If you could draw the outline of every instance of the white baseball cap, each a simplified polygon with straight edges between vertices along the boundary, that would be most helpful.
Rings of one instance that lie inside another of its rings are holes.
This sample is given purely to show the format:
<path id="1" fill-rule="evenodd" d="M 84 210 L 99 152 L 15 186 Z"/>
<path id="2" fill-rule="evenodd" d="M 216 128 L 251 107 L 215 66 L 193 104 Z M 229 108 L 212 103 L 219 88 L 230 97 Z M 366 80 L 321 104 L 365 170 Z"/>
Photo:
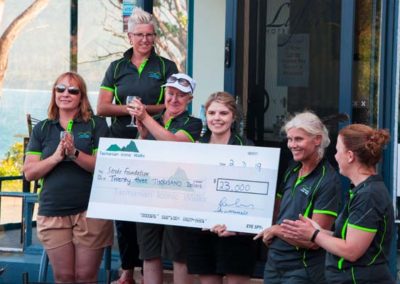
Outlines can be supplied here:
<path id="1" fill-rule="evenodd" d="M 195 80 L 186 74 L 182 73 L 172 74 L 167 80 L 167 83 L 162 86 L 165 87 L 172 87 L 177 89 L 183 92 L 184 93 L 189 93 L 193 94 L 196 84 Z"/>

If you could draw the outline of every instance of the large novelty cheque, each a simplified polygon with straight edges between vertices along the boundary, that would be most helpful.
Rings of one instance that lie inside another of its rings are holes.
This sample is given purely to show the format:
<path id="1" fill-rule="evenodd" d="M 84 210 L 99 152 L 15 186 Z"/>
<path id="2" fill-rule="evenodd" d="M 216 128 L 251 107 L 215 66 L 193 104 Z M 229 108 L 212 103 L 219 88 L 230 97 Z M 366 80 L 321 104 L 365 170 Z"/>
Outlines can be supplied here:
<path id="1" fill-rule="evenodd" d="M 99 218 L 204 228 L 209 228 L 217 224 L 225 224 L 230 231 L 257 233 L 267 227 L 271 226 L 277 178 L 280 150 L 275 148 L 175 142 L 102 138 L 100 142 L 88 210 L 88 216 Z"/>

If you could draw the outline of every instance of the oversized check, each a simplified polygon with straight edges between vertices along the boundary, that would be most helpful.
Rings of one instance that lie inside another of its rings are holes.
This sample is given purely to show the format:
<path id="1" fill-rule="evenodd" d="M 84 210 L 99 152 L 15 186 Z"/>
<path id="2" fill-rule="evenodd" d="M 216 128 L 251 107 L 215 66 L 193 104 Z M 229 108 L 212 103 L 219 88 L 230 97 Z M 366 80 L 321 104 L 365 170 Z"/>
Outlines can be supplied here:
<path id="1" fill-rule="evenodd" d="M 87 216 L 100 218 L 205 228 L 209 228 L 217 224 L 226 224 L 229 231 L 256 233 L 271 225 L 277 179 L 280 150 L 275 148 L 175 142 L 104 138 L 100 141 Z"/>

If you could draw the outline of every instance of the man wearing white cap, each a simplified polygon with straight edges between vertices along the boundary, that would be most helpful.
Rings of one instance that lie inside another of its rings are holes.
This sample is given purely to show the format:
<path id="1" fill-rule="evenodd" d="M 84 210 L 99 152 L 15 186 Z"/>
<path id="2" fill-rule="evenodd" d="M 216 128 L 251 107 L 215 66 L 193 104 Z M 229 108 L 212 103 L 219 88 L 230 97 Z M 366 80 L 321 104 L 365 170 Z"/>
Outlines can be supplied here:
<path id="1" fill-rule="evenodd" d="M 194 80 L 188 75 L 181 73 L 170 75 L 165 86 L 165 111 L 162 113 L 153 117 L 148 114 L 145 106 L 138 100 L 134 100 L 129 107 L 129 114 L 136 119 L 136 122 L 141 139 L 170 141 L 193 142 L 199 139 L 202 127 L 202 123 L 200 119 L 190 116 L 187 110 L 187 106 L 191 102 L 196 84 Z M 144 262 L 144 283 L 162 283 L 162 257 L 173 261 L 174 271 L 174 283 L 179 284 L 188 284 L 193 282 L 193 278 L 187 273 L 185 244 L 186 244 L 184 229 L 177 227 L 153 224 L 137 223 L 140 257 Z"/>

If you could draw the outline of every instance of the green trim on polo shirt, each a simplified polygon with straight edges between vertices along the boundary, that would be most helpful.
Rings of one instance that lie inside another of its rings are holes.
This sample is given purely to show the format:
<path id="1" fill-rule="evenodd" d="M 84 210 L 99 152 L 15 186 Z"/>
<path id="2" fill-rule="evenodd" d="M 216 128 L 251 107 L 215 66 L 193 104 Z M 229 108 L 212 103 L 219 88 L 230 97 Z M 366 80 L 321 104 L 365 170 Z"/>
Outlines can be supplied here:
<path id="1" fill-rule="evenodd" d="M 165 87 L 160 86 L 160 92 L 159 97 L 156 103 L 156 105 L 162 104 L 162 102 L 164 95 L 165 91 Z M 161 57 L 157 55 L 159 59 L 162 64 L 162 69 L 163 79 L 164 83 L 166 80 L 165 76 L 166 72 L 165 62 L 164 61 Z"/>
<path id="2" fill-rule="evenodd" d="M 345 240 L 347 228 L 348 222 L 348 218 L 347 218 L 342 228 L 341 233 L 341 237 L 344 241 Z M 341 257 L 338 262 L 338 269 L 341 270 L 343 266 L 344 259 L 345 258 Z"/>
<path id="3" fill-rule="evenodd" d="M 92 155 L 96 155 L 98 151 L 98 148 L 96 148 L 92 150 Z"/>
<path id="4" fill-rule="evenodd" d="M 45 126 L 49 120 L 47 119 L 46 119 L 41 127 L 41 130 L 42 132 Z"/>
<path id="5" fill-rule="evenodd" d="M 385 238 L 386 233 L 387 229 L 387 223 L 386 216 L 384 216 L 384 231 L 382 235 L 381 241 L 379 243 L 379 249 L 377 253 L 373 258 L 370 263 L 367 264 L 370 265 L 374 263 L 376 259 L 381 253 L 383 250 L 383 249 L 382 245 Z"/>
<path id="6" fill-rule="evenodd" d="M 159 105 L 161 103 L 164 96 L 165 87 L 160 87 L 160 92 L 159 97 L 156 103 L 156 105 Z"/>
<path id="7" fill-rule="evenodd" d="M 42 155 L 42 152 L 28 151 L 27 150 L 26 155 L 40 155 L 38 156 Z"/>
<path id="8" fill-rule="evenodd" d="M 115 67 L 113 76 L 114 80 L 116 78 L 119 65 L 126 60 L 126 61 L 130 62 L 129 61 L 127 58 L 123 57 L 122 59 L 118 61 Z"/>
<path id="9" fill-rule="evenodd" d="M 354 267 L 351 267 L 351 272 L 353 283 L 356 284 L 357 283 L 355 278 L 355 274 Z"/>
<path id="10" fill-rule="evenodd" d="M 118 96 L 118 89 L 116 85 L 114 85 L 115 87 L 114 97 L 117 104 L 122 105 L 122 103 Z"/>
<path id="11" fill-rule="evenodd" d="M 318 189 L 320 184 L 322 180 L 325 176 L 326 172 L 326 168 L 324 164 L 322 167 L 322 172 L 321 176 L 318 181 L 312 193 L 311 199 L 303 215 L 303 216 L 308 217 L 309 217 L 311 208 L 312 207 L 315 194 Z"/>
<path id="12" fill-rule="evenodd" d="M 243 141 L 241 137 L 239 135 L 235 134 L 235 138 L 239 141 L 240 145 L 244 145 Z"/>
<path id="13" fill-rule="evenodd" d="M 175 117 L 171 116 L 166 123 L 164 127 L 164 128 L 168 130 L 172 122 L 172 121 L 174 118 Z"/>
<path id="14" fill-rule="evenodd" d="M 323 214 L 332 216 L 337 217 L 338 215 L 337 213 L 329 210 L 313 210 L 313 213 L 319 214 Z"/>
<path id="15" fill-rule="evenodd" d="M 114 87 L 113 94 L 114 94 L 115 102 L 120 105 L 122 105 L 122 103 L 119 97 L 118 96 L 118 89 L 116 85 L 114 83 Z M 125 59 L 126 58 L 121 59 L 116 65 L 114 71 L 114 80 L 116 77 L 117 71 L 119 66 Z"/>
<path id="16" fill-rule="evenodd" d="M 148 61 L 148 58 L 146 58 L 140 65 L 138 69 L 139 76 L 140 76 L 146 65 Z"/>
<path id="17" fill-rule="evenodd" d="M 100 89 L 101 89 L 112 92 L 113 94 L 114 92 L 114 88 L 107 87 L 105 86 L 101 86 Z"/>
<path id="18" fill-rule="evenodd" d="M 368 228 L 352 224 L 348 224 L 348 227 L 351 227 L 355 229 L 361 230 L 366 232 L 375 233 L 377 232 L 377 229 Z"/>
<path id="19" fill-rule="evenodd" d="M 303 182 L 305 177 L 307 176 L 305 175 L 306 176 L 297 177 L 296 181 L 292 189 L 292 196 L 295 192 L 295 188 Z"/>
<path id="20" fill-rule="evenodd" d="M 193 138 L 191 135 L 189 135 L 191 134 L 186 131 L 182 129 L 181 129 L 177 132 L 181 131 L 182 132 L 189 138 L 191 142 L 195 142 Z"/>
<path id="21" fill-rule="evenodd" d="M 177 132 L 181 131 L 182 132 L 188 137 L 191 142 L 195 142 L 195 141 L 191 134 L 185 130 L 183 129 L 179 129 Z M 167 130 L 169 130 L 169 128 L 174 118 L 175 117 L 171 116 L 166 123 L 164 127 Z M 184 125 L 190 120 L 189 116 L 184 124 Z"/>

